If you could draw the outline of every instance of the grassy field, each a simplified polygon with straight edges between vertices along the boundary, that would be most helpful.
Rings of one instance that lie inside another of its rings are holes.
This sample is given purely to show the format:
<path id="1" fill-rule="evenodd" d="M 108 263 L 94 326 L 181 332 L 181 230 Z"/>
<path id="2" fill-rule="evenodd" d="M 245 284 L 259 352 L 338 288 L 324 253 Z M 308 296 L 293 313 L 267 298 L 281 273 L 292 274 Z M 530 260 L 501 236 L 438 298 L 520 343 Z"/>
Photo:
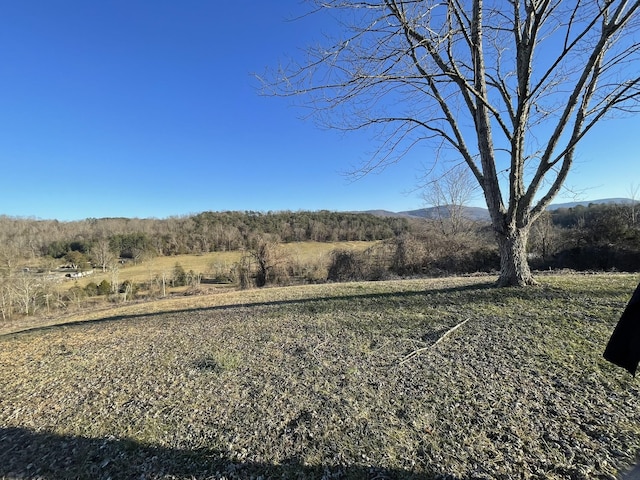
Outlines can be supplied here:
<path id="1" fill-rule="evenodd" d="M 115 310 L 67 318 L 65 324 L 0 336 L 0 478 L 160 479 L 265 478 L 613 479 L 632 465 L 640 451 L 640 393 L 637 380 L 601 358 L 606 341 L 638 281 L 637 275 L 603 275 L 540 276 L 540 286 L 526 289 L 493 289 L 491 277 L 436 279 L 304 286 L 224 293 L 119 307 Z"/>
<path id="2" fill-rule="evenodd" d="M 192 270 L 196 273 L 208 274 L 217 268 L 228 271 L 234 263 L 238 262 L 243 254 L 240 250 L 229 252 L 215 252 L 199 255 L 183 255 L 154 257 L 137 264 L 129 263 L 122 266 L 117 274 L 120 282 L 127 280 L 138 283 L 146 282 L 165 273 L 170 277 L 176 264 L 180 264 L 186 272 Z M 330 243 L 312 242 L 281 243 L 282 250 L 294 261 L 309 263 L 325 261 L 331 251 L 341 249 L 362 251 L 372 246 L 375 242 L 334 242 Z M 93 275 L 76 280 L 65 282 L 65 286 L 69 288 L 76 284 L 83 287 L 90 282 L 99 283 L 103 280 L 112 280 L 109 272 L 104 273 L 97 269 Z"/>

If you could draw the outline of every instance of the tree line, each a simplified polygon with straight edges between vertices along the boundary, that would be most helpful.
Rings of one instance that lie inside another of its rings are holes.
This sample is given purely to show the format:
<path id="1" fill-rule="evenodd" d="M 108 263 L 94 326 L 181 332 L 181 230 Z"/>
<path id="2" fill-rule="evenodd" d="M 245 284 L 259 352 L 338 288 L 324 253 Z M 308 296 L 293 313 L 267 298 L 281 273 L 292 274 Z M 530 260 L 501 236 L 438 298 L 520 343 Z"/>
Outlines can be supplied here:
<path id="1" fill-rule="evenodd" d="M 60 259 L 75 251 L 84 255 L 98 266 L 104 266 L 107 256 L 141 261 L 145 256 L 166 256 L 182 254 L 198 254 L 219 251 L 233 251 L 252 248 L 260 236 L 266 234 L 283 242 L 313 241 L 322 242 L 349 241 L 374 241 L 392 237 L 408 230 L 409 224 L 406 218 L 383 217 L 362 213 L 345 213 L 325 211 L 313 212 L 302 211 L 298 212 L 206 212 L 194 215 L 161 219 L 140 219 L 118 218 L 89 219 L 69 222 L 0 216 L 0 244 L 15 258 L 33 259 L 44 257 Z"/>
<path id="2" fill-rule="evenodd" d="M 384 240 L 393 243 L 405 260 L 399 264 L 416 263 L 411 268 L 397 267 L 397 273 L 429 270 L 425 264 L 438 265 L 443 272 L 457 273 L 472 271 L 477 262 L 452 260 L 453 257 L 468 256 L 470 252 L 494 250 L 491 228 L 486 224 L 468 221 L 461 223 L 459 218 L 446 218 L 433 221 L 359 213 L 289 211 L 285 212 L 206 212 L 195 215 L 163 219 L 107 218 L 65 222 L 0 216 L 0 273 L 4 276 L 14 273 L 18 265 L 35 260 L 53 265 L 65 261 L 74 269 L 97 268 L 104 270 L 114 261 L 123 259 L 138 262 L 153 256 L 168 256 L 182 254 L 198 254 L 217 251 L 258 250 L 267 236 L 271 244 L 307 241 L 327 242 Z M 632 255 L 640 249 L 640 223 L 638 203 L 626 204 L 594 204 L 546 211 L 534 225 L 528 245 L 528 255 L 534 267 L 539 269 L 558 268 L 639 270 L 640 266 Z M 620 263 L 620 258 L 631 255 L 627 264 Z M 446 222 L 456 222 L 456 228 L 449 228 Z"/>
<path id="3" fill-rule="evenodd" d="M 410 229 L 402 234 L 375 244 L 365 252 L 334 252 L 328 271 L 328 279 L 333 281 L 366 280 L 417 275 L 436 276 L 497 272 L 500 268 L 500 255 L 493 239 L 494 232 L 490 224 L 451 216 L 430 221 L 413 222 Z M 607 271 L 640 272 L 640 203 L 634 202 L 627 204 L 595 204 L 550 210 L 541 215 L 533 225 L 527 246 L 528 261 L 533 269 L 539 271 Z"/>
<path id="4" fill-rule="evenodd" d="M 409 230 L 409 221 L 403 218 L 381 217 L 363 213 L 315 212 L 205 212 L 196 215 L 158 219 L 102 218 L 67 222 L 0 216 L 0 318 L 4 320 L 20 315 L 40 314 L 82 305 L 89 297 L 103 296 L 119 300 L 133 298 L 141 288 L 149 294 L 164 296 L 167 286 L 197 285 L 203 272 L 184 272 L 177 266 L 168 278 L 151 279 L 148 286 L 118 281 L 119 264 L 129 261 L 139 263 L 153 257 L 238 250 L 247 252 L 240 264 L 230 266 L 229 271 L 217 272 L 219 277 L 243 287 L 273 283 L 276 275 L 281 275 L 281 265 L 273 266 L 274 252 L 273 246 L 285 242 L 312 241 L 323 242 L 346 241 L 373 241 L 391 238 Z M 58 289 L 56 285 L 58 276 L 51 273 L 62 266 L 69 268 L 69 276 L 76 276 L 93 269 L 111 272 L 111 280 L 98 284 L 90 283 L 84 288 Z M 302 279 L 304 267 L 285 272 Z M 261 273 L 253 270 L 255 261 L 264 268 Z"/>
<path id="5" fill-rule="evenodd" d="M 636 201 L 628 204 L 594 204 L 559 209 L 547 212 L 537 221 L 532 230 L 529 248 L 530 261 L 533 267 L 539 269 L 563 269 L 605 271 L 613 270 L 633 272 L 640 271 L 640 220 L 638 216 L 639 205 Z"/>

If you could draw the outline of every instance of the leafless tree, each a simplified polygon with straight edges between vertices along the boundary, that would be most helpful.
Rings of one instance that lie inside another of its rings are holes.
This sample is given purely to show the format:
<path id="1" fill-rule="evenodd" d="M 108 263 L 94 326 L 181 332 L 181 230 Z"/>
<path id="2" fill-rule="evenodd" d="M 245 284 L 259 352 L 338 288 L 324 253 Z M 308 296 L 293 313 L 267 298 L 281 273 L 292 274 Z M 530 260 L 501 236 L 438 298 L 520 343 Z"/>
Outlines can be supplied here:
<path id="1" fill-rule="evenodd" d="M 36 298 L 41 288 L 39 281 L 33 276 L 23 272 L 14 276 L 11 280 L 11 287 L 13 291 L 13 297 L 20 310 L 24 315 L 28 315 L 34 312 L 36 304 Z"/>
<path id="2" fill-rule="evenodd" d="M 422 196 L 426 204 L 436 208 L 436 219 L 439 223 L 442 233 L 448 237 L 457 237 L 470 231 L 474 222 L 469 218 L 466 209 L 473 198 L 475 193 L 478 189 L 478 185 L 471 173 L 465 165 L 459 164 L 447 170 L 440 176 L 431 179 L 424 185 Z"/>
<path id="3" fill-rule="evenodd" d="M 262 287 L 269 283 L 274 283 L 283 278 L 284 273 L 285 255 L 279 247 L 279 240 L 269 235 L 261 235 L 256 239 L 254 248 L 249 251 L 251 258 L 255 263 L 257 267 L 255 279 L 257 287 Z"/>
<path id="4" fill-rule="evenodd" d="M 464 161 L 481 188 L 490 214 L 501 257 L 500 285 L 526 285 L 535 283 L 527 262 L 526 247 L 531 224 L 542 214 L 563 185 L 574 162 L 578 144 L 596 124 L 614 112 L 637 112 L 640 78 L 637 67 L 640 54 L 639 20 L 640 0 L 355 0 L 314 0 L 314 14 L 329 14 L 338 21 L 340 36 L 319 47 L 311 47 L 304 62 L 292 62 L 265 78 L 265 94 L 304 96 L 319 120 L 331 126 L 348 130 L 371 129 L 381 143 L 371 160 L 358 170 L 363 174 L 399 159 L 413 147 L 427 140 L 440 155 Z"/>
<path id="5" fill-rule="evenodd" d="M 12 245 L 8 244 L 0 244 L 0 275 L 10 277 L 16 272 L 21 255 L 20 251 Z"/>
<path id="6" fill-rule="evenodd" d="M 640 187 L 632 183 L 629 188 L 628 193 L 630 197 L 631 203 L 630 205 L 631 219 L 632 226 L 636 226 L 637 222 L 638 200 L 638 194 Z"/>
<path id="7" fill-rule="evenodd" d="M 116 260 L 116 256 L 111 249 L 109 240 L 106 236 L 98 239 L 94 244 L 91 249 L 90 255 L 92 259 L 95 264 L 101 267 L 103 272 L 106 272 L 109 266 Z"/>
<path id="8" fill-rule="evenodd" d="M 117 294 L 119 291 L 120 286 L 119 279 L 119 266 L 115 263 L 110 266 L 109 271 L 110 269 L 111 283 L 111 288 L 112 294 Z"/>
<path id="9" fill-rule="evenodd" d="M 168 275 L 166 271 L 163 271 L 161 275 L 162 281 L 162 296 L 163 298 L 167 296 L 166 290 L 167 280 Z"/>
<path id="10" fill-rule="evenodd" d="M 548 211 L 544 211 L 537 219 L 532 226 L 529 242 L 542 258 L 544 260 L 548 259 L 551 254 L 553 253 L 554 245 L 557 235 L 553 223 L 552 214 Z"/>
<path id="11" fill-rule="evenodd" d="M 11 318 L 13 313 L 14 305 L 13 291 L 11 285 L 9 278 L 4 276 L 0 275 L 0 312 L 3 322 Z"/>

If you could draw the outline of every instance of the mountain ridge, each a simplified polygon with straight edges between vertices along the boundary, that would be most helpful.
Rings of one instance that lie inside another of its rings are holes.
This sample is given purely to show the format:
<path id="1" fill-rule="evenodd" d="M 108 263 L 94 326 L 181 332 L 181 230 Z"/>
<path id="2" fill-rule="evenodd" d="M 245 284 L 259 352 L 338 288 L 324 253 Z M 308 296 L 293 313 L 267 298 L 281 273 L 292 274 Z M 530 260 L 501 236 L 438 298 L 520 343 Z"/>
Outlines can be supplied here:
<path id="1" fill-rule="evenodd" d="M 445 207 L 426 207 L 417 209 L 398 212 L 394 212 L 382 209 L 370 210 L 355 213 L 365 213 L 378 216 L 399 217 L 426 219 L 446 218 L 446 211 Z M 552 204 L 546 209 L 551 211 L 563 208 L 574 208 L 578 206 L 587 206 L 591 204 L 630 204 L 634 202 L 638 203 L 638 200 L 626 198 L 606 198 L 601 199 L 558 203 Z M 466 218 L 477 221 L 490 221 L 488 209 L 481 207 L 463 207 Z M 442 215 L 438 212 L 444 210 Z"/>

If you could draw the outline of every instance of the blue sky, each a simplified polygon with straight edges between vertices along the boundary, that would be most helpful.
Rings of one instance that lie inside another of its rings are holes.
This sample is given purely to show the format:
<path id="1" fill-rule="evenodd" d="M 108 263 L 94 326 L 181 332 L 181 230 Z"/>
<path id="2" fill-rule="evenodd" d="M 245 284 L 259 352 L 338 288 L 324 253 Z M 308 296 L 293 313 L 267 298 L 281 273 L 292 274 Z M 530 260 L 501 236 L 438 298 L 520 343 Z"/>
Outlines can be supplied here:
<path id="1" fill-rule="evenodd" d="M 145 0 L 79 1 L 24 0 L 0 4 L 0 215 L 68 220 L 113 216 L 161 218 L 210 210 L 408 210 L 425 206 L 414 189 L 422 167 L 429 162 L 430 150 L 422 148 L 381 172 L 355 181 L 344 173 L 366 160 L 374 147 L 365 133 L 348 135 L 320 129 L 287 99 L 260 96 L 253 72 L 260 73 L 317 40 L 332 26 L 320 24 L 320 17 L 287 22 L 307 9 L 297 0 L 238 0 L 234 2 Z M 600 126 L 578 150 L 578 164 L 566 185 L 582 191 L 581 200 L 627 196 L 632 184 L 640 184 L 639 144 L 640 119 L 612 120 Z"/>

